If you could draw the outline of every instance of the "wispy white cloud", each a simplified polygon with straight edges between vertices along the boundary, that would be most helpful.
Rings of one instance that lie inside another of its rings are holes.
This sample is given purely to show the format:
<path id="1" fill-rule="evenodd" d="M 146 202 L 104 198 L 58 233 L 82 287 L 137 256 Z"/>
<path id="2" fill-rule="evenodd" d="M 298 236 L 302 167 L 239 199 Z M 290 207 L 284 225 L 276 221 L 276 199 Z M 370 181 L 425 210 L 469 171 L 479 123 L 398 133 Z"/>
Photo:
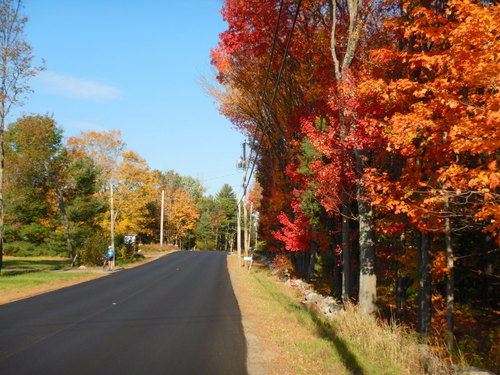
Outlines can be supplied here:
<path id="1" fill-rule="evenodd" d="M 69 127 L 70 126 L 81 131 L 87 132 L 88 131 L 99 131 L 99 132 L 108 130 L 110 130 L 100 125 L 94 123 L 82 121 L 77 121 L 69 123 Z"/>
<path id="2" fill-rule="evenodd" d="M 37 77 L 44 86 L 45 90 L 52 93 L 81 99 L 100 100 L 116 100 L 121 98 L 123 94 L 121 90 L 111 85 L 67 75 L 58 74 L 53 72 L 45 71 Z"/>

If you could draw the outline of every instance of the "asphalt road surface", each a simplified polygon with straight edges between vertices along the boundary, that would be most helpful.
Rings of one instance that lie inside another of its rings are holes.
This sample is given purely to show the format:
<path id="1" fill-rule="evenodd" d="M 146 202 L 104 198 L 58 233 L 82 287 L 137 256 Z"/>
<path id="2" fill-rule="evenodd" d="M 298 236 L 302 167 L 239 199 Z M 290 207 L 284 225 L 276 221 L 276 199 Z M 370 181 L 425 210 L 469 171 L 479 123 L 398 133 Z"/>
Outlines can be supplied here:
<path id="1" fill-rule="evenodd" d="M 106 277 L 20 301 L 0 306 L 0 375 L 89 374 L 115 375 L 133 374 L 204 375 L 235 375 L 246 374 L 246 345 L 241 322 L 241 317 L 227 271 L 225 253 L 211 252 L 177 252 L 142 266 L 118 272 Z"/>

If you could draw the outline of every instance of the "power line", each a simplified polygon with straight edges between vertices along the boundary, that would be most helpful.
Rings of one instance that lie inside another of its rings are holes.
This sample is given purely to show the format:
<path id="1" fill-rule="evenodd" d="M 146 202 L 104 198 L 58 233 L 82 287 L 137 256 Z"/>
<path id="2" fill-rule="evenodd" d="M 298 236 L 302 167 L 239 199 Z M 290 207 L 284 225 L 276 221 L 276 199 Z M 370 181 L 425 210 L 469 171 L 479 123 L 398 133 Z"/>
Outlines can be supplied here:
<path id="1" fill-rule="evenodd" d="M 263 88 L 261 92 L 261 96 L 258 108 L 258 112 L 268 114 L 262 111 L 262 107 L 264 106 L 264 102 L 267 89 L 267 85 L 269 81 L 271 68 L 274 60 L 278 38 L 279 29 L 284 6 L 284 0 L 280 0 L 279 10 L 273 37 L 271 52 L 269 60 L 266 71 Z M 255 147 L 256 133 L 254 133 L 252 141 L 249 142 L 250 149 L 250 153 L 249 160 L 253 151 L 253 147 Z M 243 188 L 246 192 L 245 186 L 248 186 L 250 179 L 247 180 L 245 175 L 244 177 L 243 184 Z M 245 156 L 243 162 L 245 164 L 243 167 L 245 171 L 246 169 L 247 158 Z M 244 198 L 243 195 L 238 199 L 238 206 Z M 264 115 L 264 123 L 267 120 Z M 264 129 L 262 129 L 262 134 L 264 133 Z"/>
<path id="2" fill-rule="evenodd" d="M 284 3 L 284 0 L 280 0 L 280 6 L 275 31 L 274 30 L 273 43 L 270 58 L 267 69 L 265 78 L 263 92 L 262 90 L 261 104 L 263 104 L 263 99 L 264 101 L 265 94 L 267 87 L 267 83 L 269 79 L 270 71 L 274 57 L 274 53 L 275 53 L 278 36 L 280 22 Z"/>
<path id="3" fill-rule="evenodd" d="M 264 82 L 264 86 L 261 95 L 261 100 L 259 104 L 259 112 L 261 112 L 264 104 L 265 96 L 270 75 L 270 72 L 274 58 L 274 54 L 275 54 L 278 37 L 279 28 L 283 9 L 284 4 L 284 0 L 280 0 L 280 4 L 277 22 L 276 21 L 276 26 L 274 32 L 272 47 L 269 62 L 266 70 L 266 74 Z M 256 135 L 254 135 L 252 143 L 254 143 Z"/>
<path id="4" fill-rule="evenodd" d="M 271 101 L 269 104 L 268 110 L 266 113 L 268 116 L 272 109 L 281 77 L 284 67 L 290 45 L 292 39 L 293 33 L 301 6 L 302 0 L 298 0 L 296 9 L 291 29 L 290 30 L 287 42 L 281 64 L 275 84 Z M 264 132 L 262 132 L 258 146 L 257 151 L 254 152 L 255 154 L 250 172 L 247 177 L 247 181 L 244 183 L 248 184 L 253 174 L 255 168 L 257 157 L 260 152 L 262 148 L 262 143 Z M 278 31 L 278 24 L 276 29 Z M 282 129 L 279 130 L 283 133 Z M 280 13 L 281 11 L 281 5 L 280 7 Z M 283 2 L 280 4 L 283 5 Z"/>
<path id="5" fill-rule="evenodd" d="M 237 174 L 239 173 L 231 173 L 233 174 L 229 174 L 221 176 L 214 177 L 206 179 L 202 179 L 202 182 L 205 182 L 214 180 L 223 178 L 236 175 Z"/>

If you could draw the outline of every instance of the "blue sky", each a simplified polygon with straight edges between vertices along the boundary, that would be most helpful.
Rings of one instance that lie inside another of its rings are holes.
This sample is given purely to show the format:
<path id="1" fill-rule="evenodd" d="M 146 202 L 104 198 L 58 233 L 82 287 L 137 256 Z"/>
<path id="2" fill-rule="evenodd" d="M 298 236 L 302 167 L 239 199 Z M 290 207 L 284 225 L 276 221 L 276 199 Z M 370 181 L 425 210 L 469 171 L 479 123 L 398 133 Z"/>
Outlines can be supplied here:
<path id="1" fill-rule="evenodd" d="M 30 82 L 34 90 L 24 106 L 12 111 L 10 121 L 22 114 L 50 114 L 64 130 L 67 137 L 77 135 L 82 131 L 120 129 L 129 148 L 139 153 L 153 169 L 166 170 L 172 169 L 181 174 L 199 178 L 213 195 L 225 183 L 229 183 L 237 192 L 241 183 L 241 172 L 234 167 L 240 155 L 243 138 L 217 110 L 216 105 L 199 84 L 201 77 L 212 78 L 209 55 L 210 48 L 216 46 L 219 33 L 226 29 L 219 11 L 222 5 L 221 0 L 77 0 L 25 0 L 25 13 L 29 19 L 26 29 L 26 39 L 32 46 L 36 57 L 45 59 L 46 70 Z"/>

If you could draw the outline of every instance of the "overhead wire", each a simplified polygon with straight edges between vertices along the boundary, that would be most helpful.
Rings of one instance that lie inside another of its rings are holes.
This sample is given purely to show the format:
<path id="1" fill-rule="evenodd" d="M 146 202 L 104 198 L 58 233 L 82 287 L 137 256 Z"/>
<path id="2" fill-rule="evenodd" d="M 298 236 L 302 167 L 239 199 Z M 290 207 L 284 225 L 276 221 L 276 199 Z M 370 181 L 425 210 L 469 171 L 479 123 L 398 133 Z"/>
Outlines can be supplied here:
<path id="1" fill-rule="evenodd" d="M 289 33 L 287 42 L 281 63 L 277 78 L 274 86 L 273 95 L 268 107 L 268 113 L 270 113 L 276 97 L 277 91 L 282 74 L 285 64 L 292 38 L 302 1 L 303 0 L 298 0 L 296 9 L 293 21 L 292 26 Z M 250 172 L 247 176 L 247 180 L 244 182 L 247 186 L 252 177 L 255 167 L 258 154 L 259 155 L 262 148 L 262 142 L 264 134 L 262 131 L 259 143 L 255 152 L 255 156 L 252 161 L 252 166 Z M 277 25 L 277 30 L 279 25 Z M 280 3 L 283 4 L 283 2 Z"/>
<path id="2" fill-rule="evenodd" d="M 278 37 L 279 28 L 283 11 L 284 4 L 284 0 L 280 0 L 280 4 L 277 21 L 276 22 L 276 26 L 274 32 L 272 47 L 270 57 L 266 71 L 266 77 L 265 75 L 264 85 L 261 94 L 261 99 L 259 103 L 258 112 L 260 113 L 264 104 L 265 97 L 267 89 L 267 85 L 270 77 L 270 72 L 274 58 Z M 253 146 L 255 145 L 256 137 L 256 132 L 251 143 L 253 144 L 250 149 L 251 153 L 253 150 Z M 266 120 L 264 117 L 264 122 Z M 261 130 L 264 132 L 264 129 Z"/>
<path id="3" fill-rule="evenodd" d="M 275 55 L 278 39 L 278 35 L 280 27 L 281 19 L 283 12 L 284 4 L 284 0 L 280 0 L 280 4 L 276 24 L 274 31 L 272 46 L 269 60 L 266 71 L 263 88 L 261 92 L 261 98 L 259 104 L 258 111 L 259 113 L 263 112 L 262 109 L 265 103 L 264 103 L 271 70 Z M 255 131 L 252 141 L 248 142 L 250 149 L 250 154 L 247 159 L 252 159 L 252 154 L 254 150 L 257 134 Z M 242 184 L 248 186 L 250 179 L 246 179 Z M 264 127 L 261 129 L 262 133 L 261 142 L 265 130 Z M 241 194 L 238 204 L 243 200 L 243 195 Z M 264 126 L 267 119 L 268 123 L 269 119 L 264 116 Z M 266 110 L 265 115 L 269 114 Z M 268 125 L 269 129 L 271 127 Z M 255 159 L 257 156 L 255 154 Z M 246 163 L 246 160 L 243 162 Z"/>

